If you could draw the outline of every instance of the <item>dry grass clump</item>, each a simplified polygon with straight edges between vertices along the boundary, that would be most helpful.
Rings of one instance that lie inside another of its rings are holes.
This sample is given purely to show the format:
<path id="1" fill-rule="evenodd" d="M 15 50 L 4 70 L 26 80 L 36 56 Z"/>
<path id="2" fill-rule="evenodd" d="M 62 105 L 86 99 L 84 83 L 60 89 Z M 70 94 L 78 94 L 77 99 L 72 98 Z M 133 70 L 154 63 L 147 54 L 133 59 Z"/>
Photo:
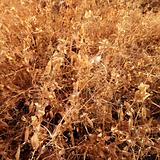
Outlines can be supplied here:
<path id="1" fill-rule="evenodd" d="M 1 0 L 0 5 L 0 100 L 0 159 L 5 160 L 17 159 L 15 160 L 27 160 L 41 159 L 52 160 L 106 160 L 158 160 L 160 157 L 160 5 L 159 0 L 141 0 L 137 1 L 109 0 L 20 0 Z"/>

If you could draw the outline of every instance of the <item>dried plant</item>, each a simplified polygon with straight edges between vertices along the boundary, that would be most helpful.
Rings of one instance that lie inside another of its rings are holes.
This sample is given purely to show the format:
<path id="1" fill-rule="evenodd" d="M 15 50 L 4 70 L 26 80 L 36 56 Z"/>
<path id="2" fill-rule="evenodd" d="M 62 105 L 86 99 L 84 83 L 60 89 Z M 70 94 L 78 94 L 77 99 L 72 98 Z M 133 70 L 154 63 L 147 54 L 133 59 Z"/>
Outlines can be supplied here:
<path id="1" fill-rule="evenodd" d="M 9 160 L 13 159 L 20 160 L 90 160 L 158 160 L 160 157 L 160 6 L 159 0 L 140 0 L 136 1 L 112 0 L 31 0 L 1 0 L 0 3 L 0 159 L 5 160 Z"/>

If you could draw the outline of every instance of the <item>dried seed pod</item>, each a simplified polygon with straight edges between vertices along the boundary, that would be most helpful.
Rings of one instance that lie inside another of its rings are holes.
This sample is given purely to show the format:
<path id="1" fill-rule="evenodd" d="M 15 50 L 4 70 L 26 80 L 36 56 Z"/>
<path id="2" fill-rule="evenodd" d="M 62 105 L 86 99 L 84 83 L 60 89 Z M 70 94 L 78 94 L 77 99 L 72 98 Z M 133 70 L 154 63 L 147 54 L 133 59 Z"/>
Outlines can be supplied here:
<path id="1" fill-rule="evenodd" d="M 119 113 L 120 121 L 123 121 L 124 117 L 124 114 L 122 108 L 119 110 Z"/>
<path id="2" fill-rule="evenodd" d="M 29 137 L 29 127 L 26 127 L 24 138 L 24 141 L 27 142 Z"/>
<path id="3" fill-rule="evenodd" d="M 16 160 L 19 160 L 20 158 L 20 146 L 19 144 L 17 151 L 15 155 Z"/>
<path id="4" fill-rule="evenodd" d="M 52 67 L 52 60 L 49 60 L 48 64 L 46 66 L 44 73 L 45 75 L 49 75 L 51 73 Z"/>
<path id="5" fill-rule="evenodd" d="M 39 133 L 35 132 L 31 139 L 31 144 L 34 150 L 37 150 L 40 144 L 38 134 Z"/>
<path id="6" fill-rule="evenodd" d="M 147 111 L 145 106 L 143 107 L 142 108 L 142 117 L 144 120 L 147 116 Z"/>
<path id="7" fill-rule="evenodd" d="M 128 122 L 129 124 L 129 129 L 132 129 L 133 127 L 133 118 L 131 117 Z"/>

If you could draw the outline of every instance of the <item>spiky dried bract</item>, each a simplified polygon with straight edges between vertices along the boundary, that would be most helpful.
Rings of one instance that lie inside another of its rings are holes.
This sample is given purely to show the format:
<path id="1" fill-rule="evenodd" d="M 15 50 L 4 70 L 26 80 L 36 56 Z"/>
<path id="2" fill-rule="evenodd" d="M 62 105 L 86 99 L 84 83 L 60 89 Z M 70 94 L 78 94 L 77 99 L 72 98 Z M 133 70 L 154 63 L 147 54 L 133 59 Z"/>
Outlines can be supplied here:
<path id="1" fill-rule="evenodd" d="M 101 160 L 105 159 L 112 160 L 132 160 L 159 159 L 160 155 L 160 52 L 160 6 L 159 0 L 140 0 L 136 1 L 112 0 L 0 0 L 0 159 L 15 159 L 26 160 L 38 159 L 55 160 L 63 159 L 76 160 L 80 159 L 97 160 Z"/>

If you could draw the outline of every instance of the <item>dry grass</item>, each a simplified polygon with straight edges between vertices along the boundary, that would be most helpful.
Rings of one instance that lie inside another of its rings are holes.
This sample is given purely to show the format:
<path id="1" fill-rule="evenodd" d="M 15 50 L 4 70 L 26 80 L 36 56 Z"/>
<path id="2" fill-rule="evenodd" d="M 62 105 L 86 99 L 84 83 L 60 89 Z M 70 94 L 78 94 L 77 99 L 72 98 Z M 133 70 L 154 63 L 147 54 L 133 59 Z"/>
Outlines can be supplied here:
<path id="1" fill-rule="evenodd" d="M 5 160 L 42 160 L 140 160 L 156 160 L 160 159 L 160 5 L 159 0 L 131 0 L 126 2 L 125 0 L 1 0 L 0 3 L 0 159 Z"/>

